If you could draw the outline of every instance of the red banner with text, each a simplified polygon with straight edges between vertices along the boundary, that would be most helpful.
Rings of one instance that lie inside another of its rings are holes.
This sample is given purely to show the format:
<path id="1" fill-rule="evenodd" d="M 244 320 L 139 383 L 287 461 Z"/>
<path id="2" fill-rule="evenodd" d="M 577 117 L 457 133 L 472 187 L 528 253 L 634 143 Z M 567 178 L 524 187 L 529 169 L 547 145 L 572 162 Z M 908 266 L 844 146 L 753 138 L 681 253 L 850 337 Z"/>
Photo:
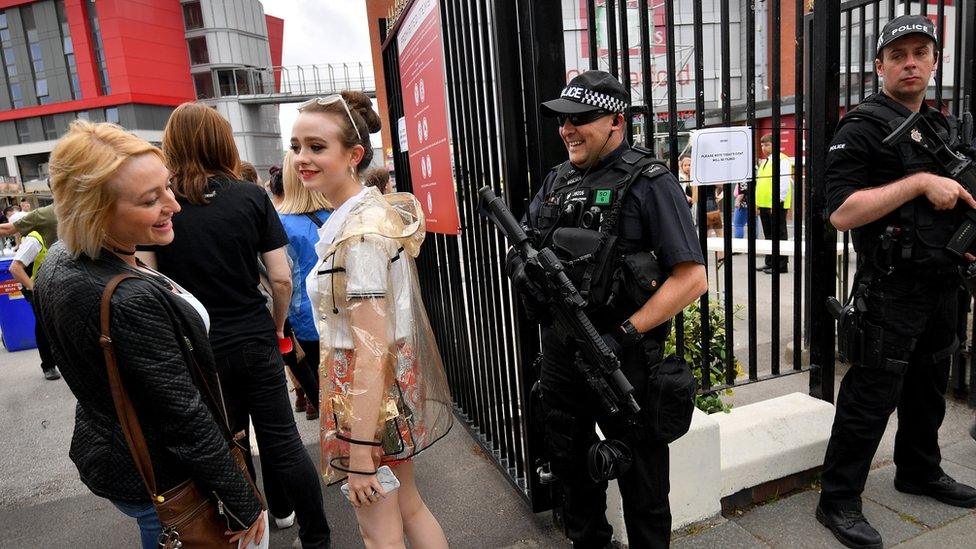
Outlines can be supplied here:
<path id="1" fill-rule="evenodd" d="M 413 190 L 425 213 L 427 230 L 431 232 L 456 235 L 460 230 L 455 188 L 452 174 L 446 96 L 440 14 L 438 0 L 420 0 L 415 2 L 406 15 L 397 37 L 404 110 L 404 121 L 408 154 Z"/>

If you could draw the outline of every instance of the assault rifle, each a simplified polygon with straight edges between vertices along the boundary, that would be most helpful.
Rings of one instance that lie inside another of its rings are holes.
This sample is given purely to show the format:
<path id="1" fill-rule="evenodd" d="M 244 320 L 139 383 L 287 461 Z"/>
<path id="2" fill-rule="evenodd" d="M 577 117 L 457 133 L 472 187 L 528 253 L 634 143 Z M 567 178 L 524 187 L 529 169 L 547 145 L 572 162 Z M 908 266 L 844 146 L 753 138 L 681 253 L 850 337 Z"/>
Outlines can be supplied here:
<path id="1" fill-rule="evenodd" d="M 577 342 L 585 359 L 576 361 L 579 368 L 609 414 L 614 415 L 621 411 L 622 406 L 629 413 L 638 413 L 640 408 L 633 395 L 634 389 L 621 370 L 619 361 L 584 312 L 585 302 L 577 289 L 565 274 L 562 264 L 550 248 L 536 250 L 527 234 L 508 209 L 503 200 L 495 195 L 489 186 L 479 189 L 481 201 L 491 214 L 490 219 L 505 236 L 526 264 L 526 274 L 547 296 L 553 317 L 558 325 L 572 335 Z"/>
<path id="2" fill-rule="evenodd" d="M 924 116 L 916 111 L 882 141 L 887 145 L 893 145 L 904 142 L 923 149 L 945 170 L 949 177 L 957 181 L 972 195 L 976 198 L 976 166 L 971 159 L 949 147 Z M 967 209 L 963 222 L 953 235 L 946 247 L 948 251 L 961 258 L 965 253 L 973 251 L 972 246 L 976 239 L 976 210 Z M 968 112 L 964 114 L 962 138 L 966 146 L 970 146 L 972 141 L 972 115 Z"/>

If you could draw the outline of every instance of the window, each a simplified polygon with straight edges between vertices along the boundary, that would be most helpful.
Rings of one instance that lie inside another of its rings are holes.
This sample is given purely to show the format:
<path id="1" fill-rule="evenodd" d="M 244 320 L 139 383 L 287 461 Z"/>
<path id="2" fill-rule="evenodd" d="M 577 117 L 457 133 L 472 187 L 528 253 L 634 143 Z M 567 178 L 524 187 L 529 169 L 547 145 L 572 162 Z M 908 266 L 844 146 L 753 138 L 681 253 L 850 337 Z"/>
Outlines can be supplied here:
<path id="1" fill-rule="evenodd" d="M 114 123 L 115 124 L 119 124 L 119 115 L 117 107 L 110 107 L 105 109 L 105 118 L 106 122 Z"/>
<path id="2" fill-rule="evenodd" d="M 191 2 L 189 3 L 183 4 L 183 11 L 185 27 L 186 30 L 198 29 L 203 27 L 203 20 L 200 2 Z"/>
<path id="3" fill-rule="evenodd" d="M 2 50 L 2 55 L 7 73 L 7 77 L 12 77 L 17 76 L 18 72 L 13 48 L 8 47 Z"/>
<path id="4" fill-rule="evenodd" d="M 189 51 L 191 65 L 196 65 L 209 63 L 209 56 L 205 37 L 195 37 L 187 40 Z"/>
<path id="5" fill-rule="evenodd" d="M 20 108 L 24 106 L 22 91 L 19 83 L 10 83 L 9 87 L 13 108 Z"/>
<path id="6" fill-rule="evenodd" d="M 220 96 L 227 96 L 236 95 L 235 85 L 233 71 L 231 70 L 219 70 L 217 72 L 219 91 Z"/>
<path id="7" fill-rule="evenodd" d="M 4 12 L 0 12 L 0 42 L 6 42 L 10 40 L 10 33 L 8 27 L 6 13 Z"/>
<path id="8" fill-rule="evenodd" d="M 48 90 L 48 84 L 46 79 L 38 79 L 36 82 L 36 93 L 38 100 L 40 104 L 48 104 L 50 101 Z"/>
<path id="9" fill-rule="evenodd" d="M 86 120 L 90 120 L 90 116 L 88 111 L 80 111 L 76 113 L 76 118 L 79 119 Z"/>
<path id="10" fill-rule="evenodd" d="M 64 10 L 64 0 L 58 0 L 55 4 L 57 14 L 60 25 L 60 30 L 65 61 L 68 70 L 71 89 L 72 99 L 81 99 L 81 93 L 74 52 L 73 47 L 73 42 L 70 35 L 70 30 Z"/>
<path id="11" fill-rule="evenodd" d="M 18 138 L 18 143 L 27 143 L 30 139 L 30 134 L 29 127 L 26 119 L 19 119 L 15 121 L 15 125 Z"/>
<path id="12" fill-rule="evenodd" d="M 196 92 L 196 99 L 209 99 L 214 97 L 213 77 L 210 72 L 193 74 L 193 79 Z"/>
<path id="13" fill-rule="evenodd" d="M 35 42 L 30 44 L 30 50 L 33 66 L 35 73 L 42 72 L 44 71 L 44 65 L 41 50 L 40 44 Z"/>
<path id="14" fill-rule="evenodd" d="M 92 42 L 92 46 L 98 66 L 98 74 L 100 78 L 101 95 L 106 95 L 111 93 L 109 78 L 104 56 L 104 51 L 95 0 L 88 0 L 86 3 L 87 14 L 89 19 Z"/>
<path id="15" fill-rule="evenodd" d="M 53 116 L 45 116 L 41 118 L 41 119 L 45 140 L 55 140 L 59 138 L 58 132 L 55 121 Z"/>

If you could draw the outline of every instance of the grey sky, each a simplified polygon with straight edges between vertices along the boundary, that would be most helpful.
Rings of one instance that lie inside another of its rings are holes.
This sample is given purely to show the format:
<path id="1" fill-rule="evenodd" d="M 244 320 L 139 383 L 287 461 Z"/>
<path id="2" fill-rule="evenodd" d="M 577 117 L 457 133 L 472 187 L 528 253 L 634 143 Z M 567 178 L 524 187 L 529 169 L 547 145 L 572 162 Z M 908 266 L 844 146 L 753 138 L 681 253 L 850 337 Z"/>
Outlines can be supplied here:
<path id="1" fill-rule="evenodd" d="M 297 65 L 305 66 L 355 62 L 371 65 L 371 59 L 365 2 L 361 0 L 261 0 L 266 14 L 284 19 L 283 55 L 282 64 L 287 67 Z M 279 118 L 284 146 L 287 146 L 296 112 L 296 104 L 281 105 Z"/>

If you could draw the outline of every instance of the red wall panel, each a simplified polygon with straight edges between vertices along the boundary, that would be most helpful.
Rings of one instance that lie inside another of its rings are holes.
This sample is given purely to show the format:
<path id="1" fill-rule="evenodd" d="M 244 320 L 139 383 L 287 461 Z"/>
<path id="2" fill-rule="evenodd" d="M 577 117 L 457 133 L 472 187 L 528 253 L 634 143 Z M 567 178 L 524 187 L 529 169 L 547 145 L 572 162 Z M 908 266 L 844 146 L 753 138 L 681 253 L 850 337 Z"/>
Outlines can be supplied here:
<path id="1" fill-rule="evenodd" d="M 175 0 L 99 0 L 96 4 L 110 84 L 111 95 L 99 95 L 98 76 L 87 10 L 87 0 L 65 0 L 65 10 L 74 47 L 82 99 L 47 105 L 0 111 L 0 121 L 130 103 L 172 106 L 195 99 L 180 3 Z M 0 9 L 27 3 L 35 0 L 0 0 Z"/>
<path id="2" fill-rule="evenodd" d="M 284 20 L 270 15 L 265 15 L 272 67 L 280 67 L 282 63 L 283 37 L 283 30 Z M 281 75 L 279 71 L 275 76 L 276 91 L 280 91 Z"/>

